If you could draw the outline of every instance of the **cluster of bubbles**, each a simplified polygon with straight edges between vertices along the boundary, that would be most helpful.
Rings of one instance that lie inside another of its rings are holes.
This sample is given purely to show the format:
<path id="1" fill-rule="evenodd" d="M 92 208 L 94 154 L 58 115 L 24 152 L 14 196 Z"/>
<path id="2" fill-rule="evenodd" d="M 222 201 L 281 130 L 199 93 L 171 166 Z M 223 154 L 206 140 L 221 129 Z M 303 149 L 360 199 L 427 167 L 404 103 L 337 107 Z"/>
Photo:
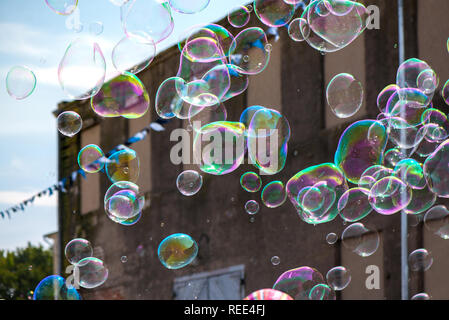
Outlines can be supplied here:
<path id="1" fill-rule="evenodd" d="M 100 286 L 108 279 L 109 271 L 103 261 L 93 256 L 93 248 L 91 244 L 88 240 L 81 238 L 76 238 L 67 243 L 65 250 L 65 255 L 69 263 L 74 266 L 74 277 L 75 279 L 81 287 L 89 289 L 95 288 Z"/>
<path id="2" fill-rule="evenodd" d="M 342 245 L 363 258 L 374 254 L 379 246 L 380 238 L 377 229 L 360 222 L 373 212 L 388 216 L 403 211 L 410 215 L 424 214 L 424 226 L 443 239 L 449 239 L 449 212 L 443 205 L 434 206 L 438 198 L 449 198 L 449 119 L 431 103 L 440 83 L 437 74 L 426 62 L 415 58 L 407 60 L 398 67 L 395 83 L 385 87 L 379 94 L 376 102 L 380 112 L 376 118 L 353 122 L 341 135 L 333 161 L 308 167 L 293 175 L 284 186 L 283 181 L 271 181 L 263 187 L 259 174 L 274 175 L 283 170 L 286 162 L 291 129 L 288 121 L 277 109 L 256 105 L 245 108 L 238 121 L 228 121 L 225 102 L 245 92 L 249 84 L 249 77 L 259 74 L 267 68 L 273 48 L 264 30 L 258 27 L 247 27 L 252 11 L 263 24 L 271 28 L 285 27 L 294 42 L 303 41 L 322 53 L 338 51 L 353 42 L 367 27 L 369 12 L 362 3 L 344 0 L 312 0 L 307 5 L 297 0 L 254 0 L 252 5 L 241 6 L 228 15 L 228 22 L 235 28 L 245 28 L 235 35 L 221 25 L 212 24 L 195 26 L 186 31 L 178 44 L 180 55 L 178 72 L 160 83 L 154 102 L 156 113 L 163 119 L 177 118 L 188 121 L 193 137 L 192 148 L 199 171 L 187 170 L 179 174 L 175 184 L 182 195 L 193 196 L 202 188 L 203 178 L 199 172 L 218 176 L 235 172 L 246 156 L 259 172 L 245 172 L 240 179 L 241 188 L 250 193 L 261 191 L 261 201 L 267 208 L 277 208 L 289 200 L 301 220 L 312 225 L 330 222 L 338 216 L 348 225 L 341 235 Z M 136 74 L 148 67 L 155 57 L 157 45 L 171 35 L 174 29 L 173 11 L 183 14 L 193 14 L 205 10 L 211 0 L 146 0 L 109 0 L 119 7 L 124 36 L 112 49 L 112 62 L 119 75 L 106 83 L 106 61 L 99 44 L 90 38 L 78 38 L 70 43 L 59 65 L 58 78 L 61 87 L 70 98 L 80 100 L 89 99 L 92 110 L 101 117 L 139 118 L 146 114 L 151 103 L 147 90 Z M 139 158 L 134 150 L 126 148 L 106 157 L 99 146 L 91 144 L 82 148 L 78 155 L 78 165 L 87 173 L 105 171 L 112 184 L 104 196 L 104 208 L 107 215 L 114 222 L 127 226 L 138 223 L 146 201 L 137 184 L 140 172 Z M 284 300 L 297 299 L 334 300 L 336 291 L 345 289 L 351 281 L 350 272 L 343 265 L 330 269 L 325 278 L 317 269 L 301 267 L 287 271 L 280 276 L 271 289 L 261 289 L 245 299 L 258 300 L 265 299 Z M 348 118 L 359 112 L 364 98 L 364 91 L 360 81 L 350 74 L 343 73 L 335 76 L 326 87 L 326 99 L 333 113 L 340 118 Z M 83 275 L 80 286 L 91 288 L 101 285 L 107 278 L 108 272 L 102 261 L 92 256 L 90 243 L 83 239 L 74 239 L 66 246 L 66 257 Z M 166 237 L 159 245 L 158 256 L 163 266 L 169 269 L 178 269 L 189 265 L 198 254 L 198 245 L 190 235 L 179 233 Z M 35 90 L 36 78 L 28 67 L 19 66 L 11 69 L 7 76 L 7 91 L 14 99 L 25 99 Z M 58 116 L 58 131 L 71 138 L 81 130 L 83 120 L 76 112 L 68 111 Z M 409 255 L 410 268 L 415 271 L 426 271 L 434 260 L 426 249 L 417 249 Z M 63 298 L 78 296 L 58 284 L 59 278 L 46 278 L 37 293 L 53 289 Z M 50 9 L 61 15 L 70 15 L 76 8 L 78 1 L 45 1 Z M 257 200 L 248 200 L 244 210 L 252 216 L 261 209 Z M 90 25 L 90 34 L 99 35 L 104 27 L 100 22 Z M 442 86 L 441 95 L 449 105 L 449 81 Z M 330 244 L 335 244 L 339 237 L 331 232 L 325 239 Z M 280 262 L 276 255 L 270 260 L 274 266 Z M 303 11 L 300 17 L 293 19 L 299 7 Z M 425 292 L 414 297 L 426 297 Z M 213 149 L 209 144 L 213 137 Z"/>

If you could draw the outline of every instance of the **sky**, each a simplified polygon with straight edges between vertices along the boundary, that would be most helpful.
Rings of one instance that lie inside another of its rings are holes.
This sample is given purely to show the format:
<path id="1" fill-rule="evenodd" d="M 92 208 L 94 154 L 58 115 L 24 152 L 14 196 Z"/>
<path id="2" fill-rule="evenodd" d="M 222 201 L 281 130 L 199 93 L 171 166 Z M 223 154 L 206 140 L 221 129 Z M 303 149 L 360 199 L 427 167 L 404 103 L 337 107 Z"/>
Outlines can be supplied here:
<path id="1" fill-rule="evenodd" d="M 52 112 L 57 109 L 57 103 L 71 100 L 63 91 L 58 83 L 57 68 L 69 43 L 78 37 L 91 37 L 89 27 L 92 23 L 99 22 L 103 25 L 103 32 L 96 37 L 106 59 L 108 75 L 115 73 L 110 57 L 114 46 L 124 35 L 120 20 L 120 9 L 109 0 L 79 0 L 77 10 L 70 16 L 58 15 L 48 7 L 44 0 L 0 0 L 0 151 L 0 211 L 8 208 L 51 186 L 57 182 L 57 131 L 56 120 Z M 10 218 L 0 219 L 0 249 L 13 250 L 18 247 L 25 247 L 28 241 L 35 245 L 41 244 L 48 247 L 43 235 L 57 231 L 57 193 L 51 197 L 45 196 L 38 198 L 23 211 L 12 213 Z M 195 25 L 218 21 L 239 5 L 248 3 L 248 0 L 210 0 L 208 7 L 200 13 L 189 15 L 173 12 L 175 27 L 172 35 L 157 46 L 158 53 L 175 44 L 187 29 Z M 27 66 L 33 71 L 37 79 L 36 88 L 30 96 L 22 100 L 16 100 L 8 95 L 6 88 L 6 76 L 10 68 L 17 65 Z M 76 32 L 72 27 L 78 20 L 83 30 Z"/>

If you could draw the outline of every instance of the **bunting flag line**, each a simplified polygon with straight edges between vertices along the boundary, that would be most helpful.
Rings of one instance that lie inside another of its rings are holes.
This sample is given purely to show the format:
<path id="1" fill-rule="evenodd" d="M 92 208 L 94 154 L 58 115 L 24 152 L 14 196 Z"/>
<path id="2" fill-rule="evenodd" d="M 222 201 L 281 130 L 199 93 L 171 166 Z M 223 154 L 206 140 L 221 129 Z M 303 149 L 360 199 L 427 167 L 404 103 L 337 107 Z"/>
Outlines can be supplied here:
<path id="1" fill-rule="evenodd" d="M 26 206 L 33 203 L 36 197 L 40 198 L 45 195 L 52 196 L 56 191 L 65 193 L 67 191 L 66 187 L 73 185 L 79 174 L 84 179 L 86 178 L 86 174 L 84 170 L 78 169 L 66 177 L 63 178 L 55 184 L 39 192 L 28 199 L 23 201 L 22 202 L 7 209 L 1 210 L 0 213 L 1 218 L 4 219 L 6 215 L 10 220 L 10 210 L 14 213 L 18 211 L 24 211 Z M 131 137 L 127 139 L 124 143 L 117 146 L 105 154 L 105 156 L 95 161 L 100 161 L 106 163 L 109 161 L 109 157 L 116 152 L 125 149 L 133 144 L 143 140 L 146 138 L 150 131 L 160 132 L 166 129 L 162 126 L 169 120 L 159 119 L 147 126 Z"/>

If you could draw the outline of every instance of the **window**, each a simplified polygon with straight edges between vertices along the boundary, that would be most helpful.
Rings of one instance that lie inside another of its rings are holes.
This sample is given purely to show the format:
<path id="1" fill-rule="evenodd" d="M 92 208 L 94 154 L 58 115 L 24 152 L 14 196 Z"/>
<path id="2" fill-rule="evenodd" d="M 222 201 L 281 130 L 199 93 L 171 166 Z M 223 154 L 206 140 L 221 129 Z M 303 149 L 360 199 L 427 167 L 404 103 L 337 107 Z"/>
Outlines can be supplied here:
<path id="1" fill-rule="evenodd" d="M 244 266 L 242 265 L 235 266 L 210 272 L 205 272 L 183 277 L 177 278 L 174 281 L 174 300 L 241 300 L 244 295 Z"/>

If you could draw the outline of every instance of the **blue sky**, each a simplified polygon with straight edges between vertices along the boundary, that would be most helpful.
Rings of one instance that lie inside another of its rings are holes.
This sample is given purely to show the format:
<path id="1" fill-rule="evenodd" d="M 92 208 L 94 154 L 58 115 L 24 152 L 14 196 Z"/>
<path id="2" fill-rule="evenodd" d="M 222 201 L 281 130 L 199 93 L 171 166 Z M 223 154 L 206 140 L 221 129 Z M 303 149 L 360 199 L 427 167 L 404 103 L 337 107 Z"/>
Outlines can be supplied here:
<path id="1" fill-rule="evenodd" d="M 57 134 L 56 121 L 52 113 L 60 101 L 69 100 L 58 84 L 57 68 L 68 44 L 77 37 L 89 36 L 89 24 L 98 21 L 103 24 L 104 31 L 96 38 L 106 58 L 108 73 L 114 71 L 110 58 L 113 46 L 124 36 L 120 21 L 120 9 L 108 0 L 79 0 L 78 8 L 80 21 L 84 28 L 79 34 L 67 28 L 72 17 L 58 15 L 47 7 L 44 0 L 0 0 L 0 151 L 0 210 L 6 209 L 28 198 L 32 195 L 54 184 L 57 180 Z M 13 213 L 10 219 L 0 219 L 0 249 L 12 249 L 25 246 L 27 242 L 46 244 L 43 239 L 43 235 L 57 230 L 57 195 L 50 197 L 45 196 L 37 200 L 23 212 Z M 191 26 L 219 20 L 234 8 L 250 1 L 246 0 L 211 0 L 209 6 L 202 12 L 192 15 L 185 15 L 174 12 L 175 29 L 172 35 L 158 46 L 158 52 L 176 43 L 183 32 Z M 23 100 L 15 100 L 7 94 L 5 81 L 7 73 L 11 67 L 16 65 L 24 65 L 33 70 L 37 78 L 37 86 L 32 95 Z"/>

